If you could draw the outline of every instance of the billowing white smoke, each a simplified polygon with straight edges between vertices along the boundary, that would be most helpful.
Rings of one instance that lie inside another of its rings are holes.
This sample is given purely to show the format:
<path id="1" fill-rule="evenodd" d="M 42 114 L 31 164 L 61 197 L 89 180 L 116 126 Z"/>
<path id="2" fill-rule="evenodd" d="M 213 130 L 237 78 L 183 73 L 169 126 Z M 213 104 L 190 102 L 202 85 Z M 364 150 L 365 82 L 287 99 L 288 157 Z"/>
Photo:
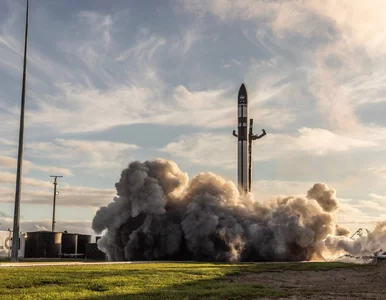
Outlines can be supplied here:
<path id="1" fill-rule="evenodd" d="M 377 223 L 374 230 L 366 236 L 360 236 L 354 240 L 347 237 L 341 236 L 328 236 L 325 242 L 327 249 L 334 251 L 338 250 L 342 250 L 353 255 L 361 256 L 374 254 L 381 250 L 386 251 L 386 221 L 382 221 Z"/>
<path id="2" fill-rule="evenodd" d="M 120 180 L 116 185 L 117 196 L 109 205 L 100 208 L 93 220 L 92 228 L 98 234 L 106 232 L 98 243 L 101 250 L 106 252 L 110 260 L 183 260 L 188 259 L 222 261 L 288 261 L 309 260 L 319 255 L 319 247 L 327 237 L 336 233 L 343 236 L 327 238 L 330 249 L 342 247 L 348 231 L 336 225 L 334 214 L 338 208 L 338 202 L 335 196 L 335 191 L 320 183 L 314 185 L 308 192 L 306 198 L 298 197 L 279 198 L 264 205 L 254 200 L 252 194 L 240 195 L 233 183 L 211 173 L 200 173 L 189 182 L 187 174 L 182 172 L 174 162 L 161 159 L 151 161 L 133 162 L 122 172 Z"/>

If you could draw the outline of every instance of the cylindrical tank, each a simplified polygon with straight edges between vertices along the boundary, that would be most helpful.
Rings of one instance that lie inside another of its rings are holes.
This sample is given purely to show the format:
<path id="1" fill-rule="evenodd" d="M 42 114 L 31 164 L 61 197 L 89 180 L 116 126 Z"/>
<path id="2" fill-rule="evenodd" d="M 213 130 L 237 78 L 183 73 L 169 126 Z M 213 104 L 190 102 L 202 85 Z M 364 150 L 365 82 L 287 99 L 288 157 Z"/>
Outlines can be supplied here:
<path id="1" fill-rule="evenodd" d="M 54 258 L 58 257 L 59 253 L 61 253 L 61 247 L 62 233 L 58 232 L 40 231 L 35 232 L 27 232 L 26 240 L 25 245 L 25 258 L 38 258 L 43 257 L 50 258 Z"/>
<path id="2" fill-rule="evenodd" d="M 77 253 L 81 254 L 85 254 L 86 245 L 90 243 L 91 243 L 92 237 L 91 235 L 78 234 L 78 249 Z"/>
<path id="3" fill-rule="evenodd" d="M 67 254 L 77 254 L 78 236 L 77 234 L 63 233 L 62 236 L 62 253 Z"/>

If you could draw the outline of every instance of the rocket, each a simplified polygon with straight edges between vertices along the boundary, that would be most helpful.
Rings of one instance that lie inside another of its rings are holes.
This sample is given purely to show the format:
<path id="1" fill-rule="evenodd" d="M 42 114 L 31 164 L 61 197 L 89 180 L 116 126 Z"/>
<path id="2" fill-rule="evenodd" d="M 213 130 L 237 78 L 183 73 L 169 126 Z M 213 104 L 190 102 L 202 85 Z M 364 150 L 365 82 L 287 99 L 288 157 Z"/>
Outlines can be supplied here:
<path id="1" fill-rule="evenodd" d="M 243 83 L 239 89 L 238 96 L 238 107 L 237 111 L 238 113 L 237 117 L 238 123 L 238 134 L 234 129 L 233 135 L 238 138 L 238 148 L 237 171 L 237 176 L 238 188 L 246 192 L 248 189 L 248 100 L 246 87 Z"/>
<path id="2" fill-rule="evenodd" d="M 238 104 L 237 113 L 238 129 L 236 134 L 236 130 L 233 131 L 233 135 L 238 138 L 238 144 L 237 175 L 237 179 L 238 187 L 240 192 L 246 193 L 251 191 L 252 171 L 252 142 L 257 139 L 259 139 L 267 134 L 264 129 L 261 135 L 253 135 L 253 119 L 250 120 L 250 129 L 248 126 L 248 97 L 246 88 L 244 84 L 242 84 L 239 90 L 238 95 Z"/>

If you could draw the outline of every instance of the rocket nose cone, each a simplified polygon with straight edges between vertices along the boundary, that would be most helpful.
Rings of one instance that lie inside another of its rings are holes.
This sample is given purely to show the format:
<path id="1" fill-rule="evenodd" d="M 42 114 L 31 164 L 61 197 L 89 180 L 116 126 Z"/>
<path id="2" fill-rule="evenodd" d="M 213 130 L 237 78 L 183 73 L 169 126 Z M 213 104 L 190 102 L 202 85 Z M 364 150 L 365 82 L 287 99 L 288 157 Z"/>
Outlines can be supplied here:
<path id="1" fill-rule="evenodd" d="M 244 84 L 242 84 L 239 90 L 238 95 L 238 103 L 241 104 L 247 104 L 247 92 L 246 88 Z"/>

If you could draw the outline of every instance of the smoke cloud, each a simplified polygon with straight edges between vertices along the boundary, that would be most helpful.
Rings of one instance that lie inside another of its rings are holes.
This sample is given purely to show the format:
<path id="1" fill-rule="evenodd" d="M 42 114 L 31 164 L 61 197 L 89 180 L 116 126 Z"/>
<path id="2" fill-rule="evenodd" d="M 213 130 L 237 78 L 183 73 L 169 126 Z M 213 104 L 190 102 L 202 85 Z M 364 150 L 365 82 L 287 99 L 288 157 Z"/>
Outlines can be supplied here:
<path id="1" fill-rule="evenodd" d="M 136 161 L 129 164 L 128 168 L 123 170 L 119 181 L 115 186 L 118 194 L 109 205 L 99 208 L 92 223 L 93 230 L 98 234 L 103 233 L 103 237 L 98 242 L 99 248 L 107 254 L 111 261 L 130 260 L 190 260 L 213 261 L 293 261 L 310 260 L 321 255 L 321 251 L 327 247 L 331 252 L 343 250 L 357 253 L 382 246 L 378 241 L 378 233 L 374 233 L 373 239 L 369 234 L 366 247 L 362 246 L 361 241 L 355 242 L 347 238 L 348 231 L 335 223 L 335 213 L 339 207 L 335 191 L 320 183 L 315 184 L 308 192 L 306 197 L 289 197 L 281 198 L 262 204 L 254 200 L 252 194 L 241 195 L 233 183 L 211 173 L 200 173 L 189 181 L 187 174 L 181 171 L 174 162 L 162 159 L 142 162 Z M 386 238 L 386 222 L 376 228 L 376 232 L 381 232 Z"/>
<path id="2" fill-rule="evenodd" d="M 328 250 L 333 251 L 342 250 L 353 255 L 362 256 L 374 254 L 381 251 L 381 250 L 386 251 L 386 221 L 382 221 L 377 223 L 373 231 L 368 233 L 367 235 L 360 236 L 354 240 L 347 237 L 337 236 L 328 236 L 325 242 L 325 246 L 326 246 Z"/>

